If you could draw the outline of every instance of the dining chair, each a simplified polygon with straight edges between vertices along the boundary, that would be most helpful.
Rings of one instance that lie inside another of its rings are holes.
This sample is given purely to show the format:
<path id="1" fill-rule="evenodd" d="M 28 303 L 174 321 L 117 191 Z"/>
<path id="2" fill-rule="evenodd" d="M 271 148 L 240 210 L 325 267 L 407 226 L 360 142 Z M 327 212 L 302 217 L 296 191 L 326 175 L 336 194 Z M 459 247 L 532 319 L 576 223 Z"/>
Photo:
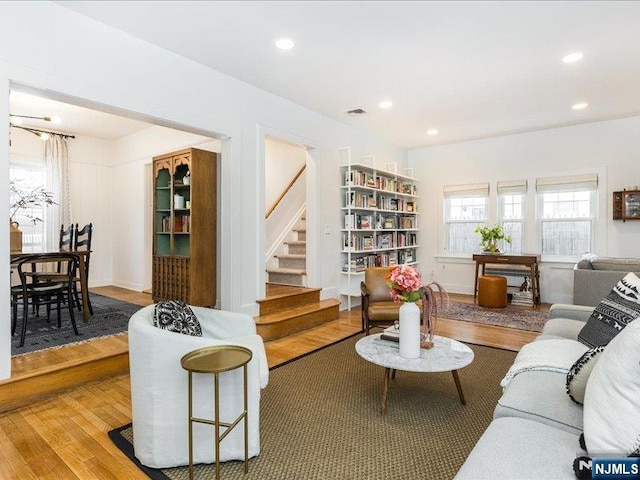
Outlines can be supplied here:
<path id="1" fill-rule="evenodd" d="M 86 251 L 85 260 L 85 274 L 88 284 L 91 249 L 92 239 L 92 222 L 86 225 L 80 229 L 78 224 L 76 222 L 74 233 L 74 239 L 73 243 L 75 251 Z M 78 286 L 80 279 L 78 275 L 76 275 L 74 281 L 73 288 L 75 301 L 80 311 L 82 304 L 79 297 Z M 87 295 L 88 303 L 88 309 L 90 314 L 93 315 L 93 310 L 89 295 Z"/>
<path id="2" fill-rule="evenodd" d="M 74 240 L 74 226 L 75 225 L 71 224 L 65 229 L 63 224 L 60 228 L 59 241 L 59 250 L 64 251 L 62 250 L 71 251 L 75 249 Z"/>
<path id="3" fill-rule="evenodd" d="M 47 306 L 47 318 L 49 318 L 51 307 L 55 304 L 57 312 L 58 327 L 61 327 L 61 306 L 65 302 L 69 310 L 70 320 L 75 334 L 80 335 L 76 324 L 72 300 L 72 285 L 75 271 L 77 267 L 77 256 L 71 253 L 56 253 L 24 255 L 14 262 L 20 278 L 20 285 L 11 288 L 12 323 L 12 336 L 16 331 L 18 312 L 18 306 L 22 304 L 22 326 L 19 347 L 24 346 L 29 314 L 29 305 Z M 60 266 L 60 272 L 46 281 L 41 281 L 44 277 L 39 273 L 53 271 Z"/>

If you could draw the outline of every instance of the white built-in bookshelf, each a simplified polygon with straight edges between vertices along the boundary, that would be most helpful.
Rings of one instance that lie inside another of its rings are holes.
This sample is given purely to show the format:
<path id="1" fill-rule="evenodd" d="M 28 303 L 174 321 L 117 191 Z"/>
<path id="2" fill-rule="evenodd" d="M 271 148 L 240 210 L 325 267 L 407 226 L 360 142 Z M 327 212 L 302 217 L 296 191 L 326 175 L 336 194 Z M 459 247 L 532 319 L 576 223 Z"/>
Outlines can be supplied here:
<path id="1" fill-rule="evenodd" d="M 346 296 L 347 308 L 351 308 L 351 297 L 360 297 L 360 283 L 364 278 L 364 270 L 369 267 L 417 264 L 418 235 L 419 231 L 417 205 L 418 201 L 417 188 L 417 180 L 412 177 L 376 168 L 374 158 L 367 157 L 372 165 L 361 163 L 351 163 L 350 149 L 341 149 L 343 164 L 341 168 L 342 182 L 341 191 L 342 197 L 341 218 L 342 222 L 341 273 L 340 293 Z"/>

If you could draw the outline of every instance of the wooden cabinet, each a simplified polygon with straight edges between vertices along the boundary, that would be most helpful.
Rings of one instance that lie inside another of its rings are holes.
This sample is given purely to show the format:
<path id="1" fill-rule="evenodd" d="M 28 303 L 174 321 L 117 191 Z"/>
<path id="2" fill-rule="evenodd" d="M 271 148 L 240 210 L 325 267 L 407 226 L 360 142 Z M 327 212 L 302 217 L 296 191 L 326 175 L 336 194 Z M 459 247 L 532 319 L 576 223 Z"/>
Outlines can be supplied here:
<path id="1" fill-rule="evenodd" d="M 181 300 L 192 305 L 213 306 L 216 301 L 216 269 L 217 153 L 191 148 L 154 157 L 153 162 L 154 207 L 152 295 L 154 302 L 165 300 Z"/>
<path id="2" fill-rule="evenodd" d="M 613 220 L 640 220 L 640 190 L 626 190 L 622 191 L 613 192 Z"/>

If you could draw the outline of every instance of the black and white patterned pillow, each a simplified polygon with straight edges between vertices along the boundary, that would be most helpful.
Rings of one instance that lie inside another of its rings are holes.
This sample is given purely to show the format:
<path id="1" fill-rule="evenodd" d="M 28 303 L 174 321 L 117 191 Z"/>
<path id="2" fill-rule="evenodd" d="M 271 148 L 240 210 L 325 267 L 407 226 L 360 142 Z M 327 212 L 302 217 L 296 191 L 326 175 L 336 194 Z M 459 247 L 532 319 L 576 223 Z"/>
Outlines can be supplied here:
<path id="1" fill-rule="evenodd" d="M 594 347 L 607 344 L 625 327 L 632 321 L 640 317 L 640 279 L 633 273 L 628 273 L 597 306 L 577 337 L 580 342 L 590 347 Z"/>
<path id="2" fill-rule="evenodd" d="M 598 346 L 587 351 L 578 359 L 568 371 L 566 379 L 566 390 L 571 399 L 578 404 L 583 404 L 586 387 L 589 376 L 600 355 L 604 350 L 605 346 Z"/>
<path id="3" fill-rule="evenodd" d="M 173 332 L 194 336 L 202 337 L 202 332 L 200 324 L 197 318 L 189 306 L 185 303 L 181 301 L 172 300 L 157 303 L 154 309 L 154 317 L 153 322 L 156 327 Z"/>

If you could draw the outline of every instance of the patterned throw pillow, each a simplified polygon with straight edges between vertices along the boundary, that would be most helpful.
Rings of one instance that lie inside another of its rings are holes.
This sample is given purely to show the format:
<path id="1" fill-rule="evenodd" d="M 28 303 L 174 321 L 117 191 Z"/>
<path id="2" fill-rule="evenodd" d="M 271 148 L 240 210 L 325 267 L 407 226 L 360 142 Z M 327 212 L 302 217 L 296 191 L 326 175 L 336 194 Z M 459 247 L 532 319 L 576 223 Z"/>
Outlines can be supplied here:
<path id="1" fill-rule="evenodd" d="M 634 320 L 614 337 L 602 353 L 591 374 L 586 388 L 583 412 L 585 441 L 588 452 L 592 455 L 602 452 L 616 452 L 628 456 L 636 456 L 640 454 L 640 410 L 639 406 L 640 392 L 640 320 Z"/>
<path id="2" fill-rule="evenodd" d="M 567 374 L 566 383 L 566 390 L 572 400 L 579 404 L 583 404 L 587 381 L 595 364 L 604 350 L 605 346 L 598 346 L 587 351 L 574 363 Z"/>
<path id="3" fill-rule="evenodd" d="M 157 303 L 154 309 L 154 326 L 173 332 L 194 336 L 202 337 L 202 332 L 200 324 L 197 318 L 189 306 L 185 302 L 173 300 Z"/>
<path id="4" fill-rule="evenodd" d="M 597 306 L 578 336 L 578 340 L 589 347 L 594 347 L 607 344 L 629 323 L 640 316 L 640 279 L 633 273 L 628 273 Z"/>

